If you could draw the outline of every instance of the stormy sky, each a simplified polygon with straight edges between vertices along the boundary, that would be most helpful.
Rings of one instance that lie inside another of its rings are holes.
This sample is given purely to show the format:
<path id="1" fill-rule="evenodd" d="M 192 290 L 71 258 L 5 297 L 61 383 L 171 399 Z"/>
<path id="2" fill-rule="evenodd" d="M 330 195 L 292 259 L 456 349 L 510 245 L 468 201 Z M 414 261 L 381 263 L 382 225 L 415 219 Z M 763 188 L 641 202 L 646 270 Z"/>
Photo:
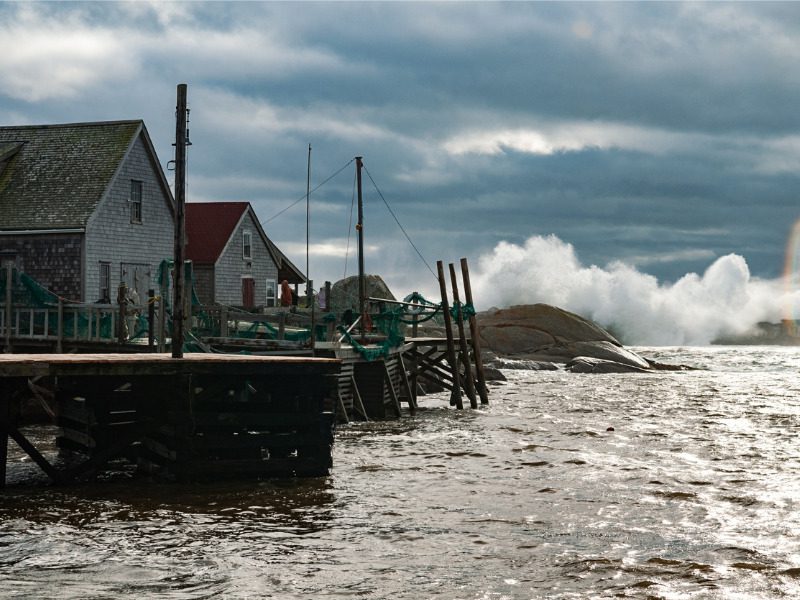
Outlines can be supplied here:
<path id="1" fill-rule="evenodd" d="M 782 273 L 791 229 L 800 214 L 798 167 L 800 163 L 800 5 L 759 3 L 270 3 L 4 3 L 0 4 L 0 122 L 7 125 L 143 118 L 164 166 L 172 157 L 176 84 L 186 82 L 191 107 L 188 200 L 250 200 L 271 238 L 304 270 L 305 266 L 305 200 L 281 213 L 305 194 L 308 144 L 312 145 L 312 188 L 346 167 L 311 196 L 311 277 L 318 282 L 356 272 L 351 218 L 355 155 L 364 156 L 366 271 L 382 274 L 400 296 L 413 289 L 434 290 L 435 280 L 388 211 L 386 201 L 429 266 L 466 256 L 489 271 L 500 250 L 519 251 L 518 261 L 557 260 L 532 239 L 568 245 L 582 269 L 628 269 L 668 287 L 693 272 L 701 275 L 716 261 L 732 253 L 742 258 L 748 277 L 773 280 Z M 525 276 L 525 269 L 516 268 L 508 276 Z"/>

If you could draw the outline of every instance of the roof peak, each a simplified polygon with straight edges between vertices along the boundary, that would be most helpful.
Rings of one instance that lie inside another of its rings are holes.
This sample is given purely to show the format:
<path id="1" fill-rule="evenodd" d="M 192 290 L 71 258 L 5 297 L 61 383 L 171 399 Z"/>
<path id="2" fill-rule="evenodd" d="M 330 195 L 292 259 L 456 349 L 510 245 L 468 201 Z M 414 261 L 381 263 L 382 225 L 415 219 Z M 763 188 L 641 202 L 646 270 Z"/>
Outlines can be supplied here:
<path id="1" fill-rule="evenodd" d="M 46 124 L 10 125 L 0 126 L 0 129 L 50 129 L 70 127 L 110 126 L 113 125 L 129 125 L 143 123 L 143 119 L 131 119 L 127 120 L 103 121 L 85 122 Z"/>

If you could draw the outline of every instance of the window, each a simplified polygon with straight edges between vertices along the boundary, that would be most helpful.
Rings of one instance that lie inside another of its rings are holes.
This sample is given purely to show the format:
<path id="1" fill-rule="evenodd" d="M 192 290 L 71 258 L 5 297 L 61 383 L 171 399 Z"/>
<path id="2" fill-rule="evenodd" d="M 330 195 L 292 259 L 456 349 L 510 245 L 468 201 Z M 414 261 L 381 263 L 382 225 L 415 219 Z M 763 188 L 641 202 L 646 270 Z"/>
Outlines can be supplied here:
<path id="1" fill-rule="evenodd" d="M 266 307 L 275 307 L 277 304 L 277 281 L 274 279 L 266 279 Z"/>
<path id="2" fill-rule="evenodd" d="M 131 188 L 129 201 L 130 205 L 130 219 L 131 223 L 142 223 L 142 190 L 143 186 L 142 181 L 131 180 Z"/>
<path id="3" fill-rule="evenodd" d="M 99 269 L 99 302 L 110 302 L 110 284 L 111 262 L 100 262 Z"/>
<path id="4" fill-rule="evenodd" d="M 247 231 L 243 231 L 243 259 L 252 260 L 252 239 L 251 232 Z"/>

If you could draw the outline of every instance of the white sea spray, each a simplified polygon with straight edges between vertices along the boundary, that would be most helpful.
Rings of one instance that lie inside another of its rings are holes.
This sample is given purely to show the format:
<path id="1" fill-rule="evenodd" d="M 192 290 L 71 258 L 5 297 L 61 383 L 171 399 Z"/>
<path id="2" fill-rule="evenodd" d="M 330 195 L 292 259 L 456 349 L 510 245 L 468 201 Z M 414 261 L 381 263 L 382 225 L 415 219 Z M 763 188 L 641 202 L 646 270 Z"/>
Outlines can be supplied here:
<path id="1" fill-rule="evenodd" d="M 776 322 L 781 319 L 784 307 L 798 300 L 800 294 L 785 292 L 781 281 L 760 279 L 752 276 L 744 258 L 736 253 L 717 258 L 702 274 L 688 273 L 673 283 L 665 283 L 622 262 L 613 262 L 603 267 L 582 264 L 572 245 L 552 235 L 529 237 L 523 245 L 502 241 L 490 252 L 481 256 L 471 276 L 479 309 L 492 306 L 503 307 L 518 304 L 549 303 L 577 313 L 614 330 L 627 344 L 678 345 L 707 345 L 720 336 L 745 333 L 760 321 Z"/>

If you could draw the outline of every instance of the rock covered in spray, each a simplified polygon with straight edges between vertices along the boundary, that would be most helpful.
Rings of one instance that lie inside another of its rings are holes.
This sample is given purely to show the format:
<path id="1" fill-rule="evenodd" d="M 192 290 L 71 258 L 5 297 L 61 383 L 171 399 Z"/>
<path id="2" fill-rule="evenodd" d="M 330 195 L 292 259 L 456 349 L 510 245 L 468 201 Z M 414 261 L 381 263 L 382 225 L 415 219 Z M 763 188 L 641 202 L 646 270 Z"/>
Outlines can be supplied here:
<path id="1" fill-rule="evenodd" d="M 584 356 L 580 356 L 568 362 L 565 367 L 568 371 L 576 373 L 649 373 L 649 369 L 621 363 L 616 361 Z"/>
<path id="2" fill-rule="evenodd" d="M 478 324 L 482 345 L 498 355 L 539 362 L 567 363 L 580 356 L 618 364 L 643 371 L 652 368 L 649 362 L 624 347 L 613 336 L 600 326 L 571 312 L 546 304 L 512 306 L 511 308 L 494 310 L 478 315 Z"/>

